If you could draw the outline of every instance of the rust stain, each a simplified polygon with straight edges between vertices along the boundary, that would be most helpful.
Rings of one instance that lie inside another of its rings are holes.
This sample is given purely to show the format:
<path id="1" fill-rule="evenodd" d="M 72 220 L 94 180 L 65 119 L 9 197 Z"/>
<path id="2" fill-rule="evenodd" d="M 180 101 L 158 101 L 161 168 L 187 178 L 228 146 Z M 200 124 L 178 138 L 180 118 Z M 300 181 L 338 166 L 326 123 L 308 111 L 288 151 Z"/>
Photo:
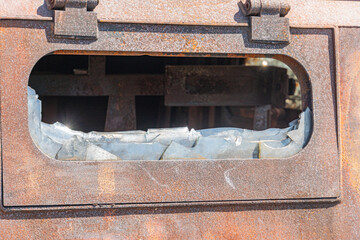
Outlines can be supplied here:
<path id="1" fill-rule="evenodd" d="M 152 240 L 159 240 L 168 239 L 166 232 L 165 226 L 163 225 L 161 221 L 159 221 L 155 218 L 156 219 L 150 219 L 146 221 L 145 225 L 147 233 L 147 239 Z"/>
<path id="2" fill-rule="evenodd" d="M 115 172 L 113 168 L 104 166 L 101 166 L 98 172 L 98 181 L 99 195 L 101 196 L 110 197 L 114 195 L 115 193 L 116 188 L 115 185 Z"/>
<path id="3" fill-rule="evenodd" d="M 343 124 L 339 127 L 345 132 L 341 137 L 343 152 L 343 202 L 335 204 L 322 203 L 276 204 L 261 204 L 253 207 L 236 205 L 213 207 L 214 206 L 161 208 L 158 212 L 153 209 L 137 208 L 122 210 L 109 210 L 88 208 L 81 210 L 69 210 L 61 207 L 60 210 L 4 212 L 0 209 L 0 238 L 11 239 L 43 238 L 58 239 L 75 236 L 71 239 L 97 239 L 115 235 L 122 239 L 153 239 L 176 239 L 186 232 L 189 239 L 197 239 L 190 234 L 199 231 L 205 239 L 360 239 L 359 223 L 360 189 L 359 131 L 360 113 L 360 88 L 358 84 L 360 63 L 358 40 L 359 32 L 342 45 L 344 49 L 348 48 L 354 53 L 348 55 L 349 61 L 357 63 L 341 78 L 345 85 L 340 86 L 342 107 L 341 116 Z M 115 48 L 107 42 L 100 46 L 96 43 L 76 42 L 69 40 L 55 40 L 44 33 L 49 23 L 10 21 L 3 21 L 3 25 L 10 24 L 0 28 L 1 36 L 1 52 L 6 54 L 1 57 L 1 114 L 3 154 L 12 158 L 2 159 L 2 168 L 12 168 L 6 175 L 7 182 L 1 182 L 6 185 L 17 177 L 16 172 L 20 172 L 15 164 L 21 163 L 27 170 L 27 177 L 23 177 L 23 182 L 8 185 L 7 189 L 13 188 L 11 194 L 24 194 L 19 198 L 25 205 L 29 203 L 28 198 L 40 196 L 60 198 L 63 204 L 67 198 L 80 203 L 85 199 L 89 200 L 109 198 L 116 193 L 115 170 L 105 165 L 98 168 L 89 176 L 77 170 L 76 174 L 83 174 L 84 182 L 76 182 L 68 179 L 75 176 L 60 178 L 53 175 L 61 169 L 57 163 L 49 164 L 47 159 L 40 154 L 32 151 L 32 146 L 24 144 L 10 144 L 18 140 L 27 143 L 26 128 L 18 123 L 24 120 L 25 101 L 18 101 L 26 95 L 21 95 L 27 84 L 27 76 L 31 69 L 27 67 L 36 57 L 39 50 L 44 51 L 66 48 L 75 50 L 56 51 L 55 54 L 131 55 L 188 56 L 188 54 L 175 52 L 176 48 L 190 52 L 201 51 L 209 57 L 215 56 L 217 52 L 228 53 L 227 57 L 238 57 L 255 56 L 237 53 L 243 51 L 259 53 L 263 56 L 267 53 L 301 55 L 311 43 L 305 41 L 293 48 L 297 41 L 303 41 L 305 35 L 317 35 L 307 28 L 308 33 L 292 36 L 292 43 L 284 49 L 259 46 L 251 47 L 231 45 L 235 42 L 240 43 L 239 38 L 226 37 L 215 46 L 199 38 L 186 38 L 186 47 L 177 45 L 185 42 L 178 36 L 185 35 L 180 31 L 172 35 L 177 41 L 168 39 L 174 46 L 169 46 L 168 52 L 162 53 L 161 47 L 155 47 L 148 52 L 144 51 L 143 41 L 135 39 L 130 43 L 135 45 L 116 52 L 100 50 Z M 80 194 L 82 198 L 78 198 L 77 186 L 73 187 L 70 183 L 86 183 L 87 178 L 94 178 L 93 185 L 98 184 L 98 191 L 93 195 Z M 327 58 L 312 52 L 305 55 L 312 66 L 307 66 L 308 74 L 313 75 L 323 65 L 315 60 Z M 296 10 L 298 14 L 295 18 L 307 21 L 313 17 L 319 20 L 319 16 L 312 16 L 300 6 L 309 4 L 298 1 Z M 145 1 L 146 8 L 155 5 L 169 16 L 176 11 L 164 6 L 162 1 L 153 1 L 150 5 Z M 166 194 L 155 190 L 151 184 L 144 194 L 154 193 L 154 199 L 163 199 Z M 356 19 L 353 9 L 347 8 L 347 14 L 338 14 L 344 19 Z M 44 1 L 37 0 L 33 4 L 35 13 Z M 346 4 L 355 4 L 356 1 L 341 1 L 341 9 L 346 9 Z M 180 179 L 174 191 L 182 192 L 183 188 Z M 60 193 L 72 191 L 74 196 L 64 196 Z M 332 8 L 334 1 L 329 1 L 326 9 Z M 324 154 L 331 149 L 315 149 Z M 349 68 L 349 63 L 342 62 L 342 68 Z M 30 162 L 23 156 L 30 156 L 35 163 Z M 110 11 L 111 7 L 100 1 L 102 5 Z M 303 180 L 297 184 L 303 184 L 307 180 L 305 174 Z M 139 17 L 145 17 L 143 11 L 139 11 Z M 4 11 L 12 4 L 4 4 Z M 214 24 L 220 16 L 213 16 Z M 221 192 L 213 190 L 209 195 Z M 257 185 L 250 191 L 257 191 Z M 8 119 L 14 117 L 10 125 Z M 331 15 L 322 17 L 332 19 Z M 351 76 L 354 78 L 346 83 Z M 349 32 L 355 31 L 349 27 Z M 326 41 L 331 41 L 330 35 Z M 154 47 L 159 43 L 154 41 Z M 51 173 L 45 172 L 51 168 Z M 183 178 L 184 183 L 189 179 Z M 189 7 L 191 3 L 183 5 Z M 127 14 L 134 14 L 128 10 Z M 21 188 L 20 184 L 27 185 Z M 202 18 L 195 15 L 196 19 Z M 62 182 L 56 182 L 59 178 Z M 114 10 L 113 15 L 118 11 Z"/>
<path id="4" fill-rule="evenodd" d="M 355 192 L 360 196 L 360 162 L 358 159 L 358 153 L 360 141 L 357 136 L 360 136 L 360 100 L 358 96 L 360 96 L 360 87 L 358 83 L 360 76 L 360 51 L 355 51 L 349 55 L 346 64 L 348 65 L 351 76 L 345 79 L 341 83 L 343 86 L 341 90 L 341 102 L 342 110 L 341 108 L 342 123 L 345 129 L 343 132 L 342 141 L 342 147 L 344 151 L 343 158 L 342 158 L 344 166 L 349 176 L 349 181 Z"/>
<path id="5" fill-rule="evenodd" d="M 185 43 L 183 47 L 183 52 L 187 53 L 199 51 L 201 50 L 201 47 L 199 45 L 199 41 L 197 39 L 186 36 L 182 36 L 182 40 L 183 38 L 185 41 Z"/>

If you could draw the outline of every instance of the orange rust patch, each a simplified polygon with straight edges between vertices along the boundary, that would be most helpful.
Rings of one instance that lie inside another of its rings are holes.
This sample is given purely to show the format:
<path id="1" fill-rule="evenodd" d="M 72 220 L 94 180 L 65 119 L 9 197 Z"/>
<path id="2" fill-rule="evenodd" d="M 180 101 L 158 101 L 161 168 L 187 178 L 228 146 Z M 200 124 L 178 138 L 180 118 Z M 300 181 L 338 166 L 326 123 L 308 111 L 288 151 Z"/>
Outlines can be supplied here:
<path id="1" fill-rule="evenodd" d="M 360 195 L 360 161 L 358 158 L 358 138 L 360 135 L 360 129 L 358 128 L 360 124 L 360 87 L 357 81 L 360 77 L 360 52 L 356 51 L 347 57 L 346 63 L 350 65 L 348 69 L 351 77 L 341 80 L 340 102 L 341 106 L 341 127 L 343 128 L 341 137 L 342 141 L 341 145 L 343 152 L 342 160 L 344 165 L 344 169 L 348 173 L 351 186 L 358 195 Z"/>
<path id="2" fill-rule="evenodd" d="M 105 167 L 101 167 L 98 172 L 98 180 L 99 194 L 108 197 L 113 196 L 115 193 L 115 172 L 113 168 Z"/>
<path id="3" fill-rule="evenodd" d="M 147 233 L 148 235 L 148 239 L 153 240 L 158 240 L 167 239 L 166 234 L 164 227 L 161 223 L 162 222 L 153 219 L 149 219 L 145 224 Z"/>

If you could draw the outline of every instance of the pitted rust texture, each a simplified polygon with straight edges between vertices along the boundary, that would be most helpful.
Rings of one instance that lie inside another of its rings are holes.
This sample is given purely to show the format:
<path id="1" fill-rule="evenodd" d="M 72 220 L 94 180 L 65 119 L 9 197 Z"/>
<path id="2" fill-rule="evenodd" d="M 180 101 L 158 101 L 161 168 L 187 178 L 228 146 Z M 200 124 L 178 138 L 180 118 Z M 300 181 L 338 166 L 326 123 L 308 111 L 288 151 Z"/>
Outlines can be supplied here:
<path id="1" fill-rule="evenodd" d="M 82 1 L 76 0 L 46 0 L 47 5 L 50 10 L 64 10 L 67 6 L 74 7 L 78 7 L 76 8 L 83 7 L 87 7 L 85 8 L 89 11 L 93 11 L 99 3 L 99 0 L 85 0 L 87 1 L 81 0 Z"/>
<path id="2" fill-rule="evenodd" d="M 277 107 L 284 107 L 288 88 L 288 77 L 285 69 L 273 67 L 268 67 L 265 69 L 261 67 L 213 66 L 198 66 L 167 66 L 166 70 L 165 87 L 165 105 L 172 106 L 258 106 L 271 104 Z"/>
<path id="3" fill-rule="evenodd" d="M 341 79 L 331 90 L 338 98 L 339 110 L 338 114 L 342 168 L 341 173 L 342 198 L 340 203 L 306 203 L 278 204 L 274 203 L 246 205 L 231 205 L 187 207 L 157 207 L 121 209 L 111 209 L 111 205 L 106 206 L 110 209 L 95 209 L 100 205 L 94 205 L 93 209 L 81 210 L 66 210 L 64 206 L 56 210 L 26 211 L 8 212 L 0 209 L 0 238 L 9 239 L 79 239 L 83 238 L 108 239 L 347 239 L 360 239 L 360 193 L 359 189 L 360 175 L 360 161 L 358 154 L 360 137 L 358 124 L 360 116 L 358 83 L 360 64 L 360 45 L 358 40 L 360 33 L 359 28 L 340 28 L 340 37 L 335 35 L 335 41 L 339 41 L 339 54 Z M 3 21 L 1 25 L 0 45 L 1 61 L 15 61 L 16 66 L 0 66 L 1 90 L 1 98 L 13 96 L 25 90 L 27 84 L 23 82 L 18 90 L 19 85 L 8 84 L 5 89 L 4 80 L 14 81 L 31 73 L 29 68 L 23 66 L 34 65 L 38 59 L 29 57 L 28 50 L 39 51 L 41 55 L 47 53 L 38 43 L 29 41 L 31 35 L 36 35 L 39 40 L 45 32 L 42 24 L 26 22 L 20 24 L 12 23 L 5 26 Z M 328 1 L 321 6 L 318 1 L 294 1 L 294 6 L 289 16 L 294 24 L 304 24 L 360 25 L 358 1 Z M 11 4 L 1 3 L 0 11 L 9 17 L 18 12 L 35 16 L 38 8 L 44 2 L 39 0 L 15 1 Z M 29 194 L 33 200 L 44 194 L 38 188 L 43 182 L 37 182 L 42 174 L 41 169 L 34 168 L 26 157 L 20 166 L 19 173 L 28 167 L 33 172 L 23 183 L 32 183 L 33 190 L 18 191 L 22 194 Z M 143 11 L 138 15 L 127 8 L 127 15 L 117 14 L 129 19 L 138 20 L 148 14 L 156 17 L 154 21 L 172 18 L 175 22 L 179 19 L 173 13 L 182 12 L 175 8 L 166 15 Z M 113 188 L 111 178 L 114 173 L 108 168 L 103 168 L 99 172 L 103 192 L 110 194 Z M 24 128 L 18 122 L 27 122 L 21 111 L 7 112 L 2 111 L 7 105 L 1 100 L 1 117 L 17 119 L 16 127 Z M 322 58 L 324 53 L 317 51 L 308 55 L 308 63 L 306 70 L 312 62 L 315 69 L 322 66 L 316 61 L 317 57 Z M 18 110 L 24 111 L 26 96 L 11 99 Z M 120 1 L 107 1 L 109 5 L 100 5 L 98 9 L 102 11 L 109 6 L 116 6 Z M 14 147 L 22 151 L 34 146 L 15 143 Z M 18 139 L 27 138 L 27 132 L 20 131 L 13 133 Z M 214 16 L 200 15 L 197 20 L 198 24 Z M 231 17 L 219 14 L 217 20 L 234 21 Z M 138 9 L 141 1 L 132 1 L 128 6 Z M 9 133 L 3 133 L 7 128 L 2 124 L 2 139 L 9 137 Z M 194 23 L 192 15 L 187 14 L 184 19 Z M 14 59 L 10 51 L 15 51 L 20 58 Z M 13 150 L 11 160 L 16 160 L 15 154 L 20 151 Z M 75 53 L 83 53 L 84 49 L 77 49 L 74 44 Z M 168 55 L 184 55 L 180 53 L 169 52 Z M 66 187 L 62 193 L 68 194 L 70 189 Z M 49 42 L 58 43 L 62 41 L 49 39 Z M 117 19 L 111 14 L 106 14 L 108 18 Z M 3 142 L 2 147 L 9 147 L 8 143 Z M 84 40 L 81 44 L 93 44 Z M 328 65 L 335 66 L 335 62 L 331 61 Z M 286 57 L 277 55 L 276 58 L 281 59 Z M 306 43 L 303 50 L 308 51 Z M 311 96 L 310 92 L 306 91 L 307 96 Z M 110 54 L 107 50 L 101 53 Z M 22 183 L 13 186 L 18 188 Z M 4 168 L 4 163 L 2 158 L 2 168 Z M 205 4 L 212 4 L 208 0 Z M 334 50 L 323 46 L 330 51 Z M 125 54 L 123 51 L 116 54 Z M 12 43 L 15 38 L 16 44 Z"/>
<path id="4" fill-rule="evenodd" d="M 244 4 L 241 0 L 240 3 L 243 7 L 247 16 L 257 16 L 263 14 L 268 14 L 279 15 L 282 17 L 286 16 L 289 12 L 291 8 L 289 1 L 285 0 L 246 0 Z"/>
<path id="5" fill-rule="evenodd" d="M 291 8 L 289 4 L 286 0 L 246 0 L 245 3 L 240 2 L 240 6 L 241 6 L 245 14 L 250 17 L 251 36 L 251 40 L 259 42 L 280 43 L 288 43 L 290 38 L 290 28 L 289 19 L 284 17 L 287 15 Z"/>
<path id="6" fill-rule="evenodd" d="M 135 0 L 130 1 L 124 0 L 108 0 L 99 3 L 95 10 L 98 14 L 99 22 L 158 24 L 197 25 L 230 26 L 243 26 L 248 24 L 248 19 L 242 12 L 238 5 L 241 0 L 236 0 L 190 1 L 166 0 L 151 1 Z M 291 10 L 287 16 L 290 20 L 292 27 L 299 26 L 360 26 L 360 10 L 358 1 L 314 0 L 288 0 L 291 6 Z M 47 7 L 43 0 L 24 0 L 20 1 L 14 1 L 10 4 L 4 1 L 0 2 L 0 19 L 33 19 L 47 21 L 51 21 L 53 16 L 52 12 L 47 10 Z"/>
<path id="7" fill-rule="evenodd" d="M 96 39 L 98 32 L 98 24 L 97 13 L 92 12 L 100 1 L 96 0 L 47 0 L 46 2 L 49 9 L 54 11 L 54 36 L 58 37 L 69 38 L 77 38 Z"/>
<path id="8" fill-rule="evenodd" d="M 266 45 L 247 42 L 248 33 L 247 28 L 229 27 L 231 28 L 211 27 L 115 24 L 100 24 L 99 41 L 57 39 L 51 38 L 50 23 L 26 22 L 28 28 L 21 28 L 23 23 L 16 21 L 8 21 L 2 26 L 7 35 L 18 41 L 7 42 L 7 48 L 2 49 L 4 58 L 1 65 L 2 77 L 2 119 L 3 133 L 4 205 L 9 207 L 43 205 L 49 206 L 64 205 L 114 204 L 118 207 L 150 203 L 180 204 L 184 202 L 205 202 L 218 204 L 222 201 L 244 201 L 274 199 L 284 200 L 316 198 L 334 202 L 339 195 L 339 178 L 334 111 L 336 107 L 333 92 L 334 70 L 333 66 L 334 58 L 332 35 L 332 29 L 292 29 L 294 41 L 289 45 Z M 234 56 L 241 57 L 245 54 L 274 56 L 289 55 L 281 58 L 294 68 L 305 92 L 303 102 L 314 109 L 314 132 L 308 146 L 299 154 L 291 158 L 253 161 L 246 160 L 162 162 L 158 164 L 144 161 L 136 163 L 128 162 L 85 163 L 71 162 L 64 163 L 45 157 L 33 144 L 26 125 L 19 126 L 18 121 L 27 121 L 26 92 L 30 71 L 38 59 L 50 52 L 60 50 L 73 52 L 73 48 L 84 51 L 112 52 L 127 55 L 127 51 L 137 54 L 195 56 Z M 314 55 L 310 54 L 315 48 L 318 54 Z M 146 195 L 143 189 L 152 189 Z M 25 164 L 24 168 L 19 168 L 19 164 Z M 16 151 L 21 146 L 22 152 Z"/>

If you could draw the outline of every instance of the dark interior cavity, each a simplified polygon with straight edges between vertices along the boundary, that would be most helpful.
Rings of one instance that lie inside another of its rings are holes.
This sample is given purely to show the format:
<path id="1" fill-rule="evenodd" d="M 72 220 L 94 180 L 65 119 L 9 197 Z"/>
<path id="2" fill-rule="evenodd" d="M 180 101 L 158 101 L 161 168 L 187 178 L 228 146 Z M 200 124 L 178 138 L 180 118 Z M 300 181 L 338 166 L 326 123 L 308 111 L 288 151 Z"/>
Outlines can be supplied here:
<path id="1" fill-rule="evenodd" d="M 42 102 L 42 121 L 51 124 L 59 121 L 72 129 L 85 132 L 98 131 L 111 131 L 146 130 L 150 128 L 161 128 L 186 127 L 198 129 L 225 127 L 232 127 L 256 130 L 263 130 L 269 128 L 284 128 L 292 121 L 297 119 L 302 110 L 299 82 L 293 72 L 284 64 L 274 59 L 254 58 L 225 58 L 179 57 L 125 56 L 95 56 L 51 55 L 43 58 L 36 64 L 30 77 L 29 86 L 35 90 Z"/>

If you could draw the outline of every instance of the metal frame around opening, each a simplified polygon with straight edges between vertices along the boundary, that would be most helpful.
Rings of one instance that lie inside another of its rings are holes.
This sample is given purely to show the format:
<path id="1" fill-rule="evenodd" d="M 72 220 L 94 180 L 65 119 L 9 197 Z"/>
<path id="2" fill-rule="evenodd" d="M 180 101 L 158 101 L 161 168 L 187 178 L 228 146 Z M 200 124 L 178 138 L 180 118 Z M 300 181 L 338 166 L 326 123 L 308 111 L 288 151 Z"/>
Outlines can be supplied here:
<path id="1" fill-rule="evenodd" d="M 338 153 L 336 113 L 336 59 L 333 29 L 291 29 L 291 44 L 278 45 L 250 43 L 247 27 L 180 26 L 133 24 L 100 24 L 99 39 L 95 41 L 83 40 L 57 39 L 52 37 L 50 22 L 8 20 L 0 23 L 2 33 L 0 67 L 2 174 L 2 205 L 5 210 L 73 208 L 118 207 L 211 204 L 305 201 L 337 201 L 340 196 L 340 165 Z M 301 80 L 304 100 L 313 109 L 314 125 L 312 137 L 306 148 L 294 157 L 284 159 L 235 160 L 171 161 L 70 162 L 66 162 L 50 159 L 40 152 L 31 140 L 27 124 L 27 85 L 32 68 L 41 57 L 52 52 L 58 53 L 116 55 L 197 56 L 211 57 L 216 56 L 229 57 L 262 56 L 274 57 L 287 63 Z"/>

